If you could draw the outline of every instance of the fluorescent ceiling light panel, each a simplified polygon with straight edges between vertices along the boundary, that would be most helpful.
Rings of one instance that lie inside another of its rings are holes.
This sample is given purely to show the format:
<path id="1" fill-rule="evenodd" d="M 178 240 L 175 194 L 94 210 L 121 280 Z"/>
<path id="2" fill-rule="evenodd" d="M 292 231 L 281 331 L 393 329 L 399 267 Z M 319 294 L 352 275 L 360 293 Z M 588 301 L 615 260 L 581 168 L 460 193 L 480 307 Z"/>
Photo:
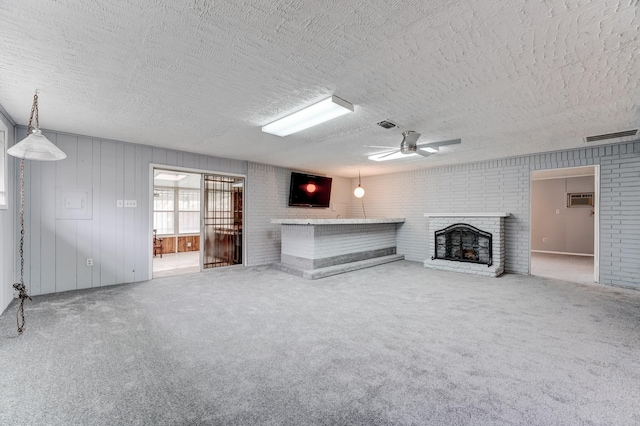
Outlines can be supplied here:
<path id="1" fill-rule="evenodd" d="M 354 111 L 353 105 L 335 96 L 330 97 L 290 115 L 282 118 L 262 127 L 262 131 L 268 133 L 283 137 L 303 130 Z"/>
<path id="2" fill-rule="evenodd" d="M 403 154 L 402 152 L 398 151 L 392 154 L 386 153 L 382 153 L 376 154 L 369 156 L 368 157 L 369 160 L 378 161 L 385 161 L 412 157 L 416 155 L 418 155 L 413 153 L 407 154 Z"/>
<path id="3" fill-rule="evenodd" d="M 176 174 L 170 173 L 162 172 L 155 176 L 155 179 L 171 181 L 178 181 L 186 177 L 186 175 L 182 174 Z"/>

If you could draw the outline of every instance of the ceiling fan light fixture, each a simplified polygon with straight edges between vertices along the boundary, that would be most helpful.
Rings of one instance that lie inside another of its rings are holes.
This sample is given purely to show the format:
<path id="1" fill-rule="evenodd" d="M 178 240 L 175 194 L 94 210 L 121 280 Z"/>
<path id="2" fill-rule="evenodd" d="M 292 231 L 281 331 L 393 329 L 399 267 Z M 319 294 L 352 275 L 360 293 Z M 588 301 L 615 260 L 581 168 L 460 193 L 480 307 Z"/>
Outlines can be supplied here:
<path id="1" fill-rule="evenodd" d="M 383 153 L 375 154 L 368 156 L 368 159 L 374 161 L 385 161 L 398 159 L 411 157 L 417 154 L 413 153 L 405 153 L 398 151 L 391 154 L 387 153 Z"/>
<path id="2" fill-rule="evenodd" d="M 354 106 L 350 103 L 336 96 L 332 96 L 323 100 L 301 110 L 273 122 L 262 127 L 262 131 L 268 133 L 283 137 L 303 130 L 317 125 L 341 116 L 354 111 Z"/>

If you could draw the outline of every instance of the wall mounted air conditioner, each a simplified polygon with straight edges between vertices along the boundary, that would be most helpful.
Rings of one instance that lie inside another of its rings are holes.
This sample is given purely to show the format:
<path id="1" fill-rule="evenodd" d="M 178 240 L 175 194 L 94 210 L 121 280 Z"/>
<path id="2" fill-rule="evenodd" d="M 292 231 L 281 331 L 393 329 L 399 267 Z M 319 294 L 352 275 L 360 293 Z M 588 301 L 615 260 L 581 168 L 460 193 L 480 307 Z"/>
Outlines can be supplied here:
<path id="1" fill-rule="evenodd" d="M 594 192 L 587 192 L 585 193 L 567 193 L 567 207 L 593 207 L 594 203 L 593 204 Z"/>

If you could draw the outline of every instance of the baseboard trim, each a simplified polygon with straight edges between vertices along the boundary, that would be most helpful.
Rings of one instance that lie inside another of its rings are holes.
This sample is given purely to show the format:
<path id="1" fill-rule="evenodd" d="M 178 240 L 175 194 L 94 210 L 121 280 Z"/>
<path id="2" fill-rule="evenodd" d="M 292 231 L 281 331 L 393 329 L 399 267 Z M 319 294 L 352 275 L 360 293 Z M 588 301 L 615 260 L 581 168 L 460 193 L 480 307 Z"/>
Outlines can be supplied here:
<path id="1" fill-rule="evenodd" d="M 550 251 L 538 250 L 531 250 L 532 253 L 538 253 L 553 254 L 568 255 L 577 256 L 594 257 L 594 254 L 577 253 L 567 252 Z"/>

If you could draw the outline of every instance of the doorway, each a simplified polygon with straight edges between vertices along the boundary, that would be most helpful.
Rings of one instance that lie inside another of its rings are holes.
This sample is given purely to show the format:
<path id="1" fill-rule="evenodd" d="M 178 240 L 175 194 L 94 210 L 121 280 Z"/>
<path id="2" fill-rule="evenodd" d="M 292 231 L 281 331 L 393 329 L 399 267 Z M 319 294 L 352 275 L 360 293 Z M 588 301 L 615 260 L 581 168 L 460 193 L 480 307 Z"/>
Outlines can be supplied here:
<path id="1" fill-rule="evenodd" d="M 598 260 L 599 256 L 599 166 L 588 166 L 534 171 L 531 175 L 530 248 L 530 274 L 572 282 L 583 283 L 593 283 L 599 280 Z"/>
<path id="2" fill-rule="evenodd" d="M 221 175 L 203 174 L 204 190 L 203 221 L 203 269 L 242 264 L 243 260 L 243 210 L 244 178 Z"/>
<path id="3" fill-rule="evenodd" d="M 205 269 L 242 264 L 244 256 L 243 233 L 243 214 L 245 177 L 180 168 L 168 168 L 152 165 L 153 187 L 152 214 L 152 274 L 153 278 L 200 272 Z"/>
<path id="4" fill-rule="evenodd" d="M 201 183 L 202 175 L 198 173 L 155 168 L 153 172 L 153 230 L 152 234 L 153 242 L 153 255 L 152 266 L 153 278 L 201 272 L 200 263 Z"/>

